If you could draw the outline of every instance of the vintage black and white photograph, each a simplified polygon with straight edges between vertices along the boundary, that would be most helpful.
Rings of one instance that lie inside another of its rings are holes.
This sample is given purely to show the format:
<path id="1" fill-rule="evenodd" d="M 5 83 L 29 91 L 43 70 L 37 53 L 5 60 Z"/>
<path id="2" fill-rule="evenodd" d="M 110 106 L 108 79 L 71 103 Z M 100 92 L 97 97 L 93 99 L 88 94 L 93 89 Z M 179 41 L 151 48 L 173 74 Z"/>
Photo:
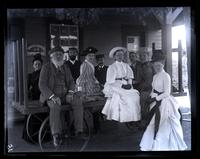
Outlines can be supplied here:
<path id="1" fill-rule="evenodd" d="M 192 131 L 192 110 L 197 106 L 191 104 L 191 57 L 196 53 L 192 46 L 191 37 L 195 37 L 192 27 L 192 10 L 190 6 L 166 7 L 152 7 L 147 7 L 67 8 L 10 8 L 6 10 L 7 27 L 4 64 L 5 68 L 5 122 L 6 154 L 50 153 L 87 152 L 112 152 L 191 151 Z"/>

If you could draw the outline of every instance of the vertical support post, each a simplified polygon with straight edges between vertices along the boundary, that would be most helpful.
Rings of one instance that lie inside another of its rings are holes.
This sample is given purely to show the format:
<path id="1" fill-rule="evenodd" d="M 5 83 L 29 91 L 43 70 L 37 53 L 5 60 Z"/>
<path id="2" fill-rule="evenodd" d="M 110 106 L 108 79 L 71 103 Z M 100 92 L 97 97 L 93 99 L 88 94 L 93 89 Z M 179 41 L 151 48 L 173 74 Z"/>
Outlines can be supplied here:
<path id="1" fill-rule="evenodd" d="M 17 45 L 16 41 L 14 41 L 12 42 L 13 46 L 12 44 L 13 48 L 14 62 L 14 79 L 15 83 L 14 81 L 15 96 L 14 98 L 15 102 L 18 102 L 18 97 L 19 99 L 18 94 L 18 78 L 17 74 L 18 72 L 18 67 L 17 69 L 18 65 L 17 53 L 16 49 L 17 50 L 16 44 Z"/>
<path id="2" fill-rule="evenodd" d="M 172 24 L 166 24 L 162 26 L 162 50 L 165 55 L 166 53 L 166 67 L 165 65 L 166 70 L 172 78 L 172 43 L 171 45 L 172 34 L 171 29 L 172 31 L 171 27 L 172 29 Z"/>
<path id="3" fill-rule="evenodd" d="M 24 40 L 24 38 L 22 38 L 22 57 L 23 71 L 23 85 L 24 99 L 24 106 L 26 109 L 27 105 L 27 75 L 26 66 L 27 68 L 26 62 L 26 58 L 25 51 L 26 47 L 24 46 L 26 46 Z"/>
<path id="4" fill-rule="evenodd" d="M 172 37 L 172 24 L 163 24 L 162 27 L 162 50 L 163 52 L 166 56 L 166 60 L 164 69 L 169 73 L 170 77 L 172 77 L 172 40 L 171 41 Z M 172 84 L 171 86 L 171 90 L 173 90 L 172 88 Z M 172 82 L 172 78 L 171 79 L 171 84 Z"/>
<path id="5" fill-rule="evenodd" d="M 16 45 L 16 49 L 17 63 L 17 70 L 18 84 L 17 82 L 18 86 L 18 95 L 19 93 L 18 99 L 20 106 L 22 103 L 22 90 L 21 87 L 22 89 L 21 82 L 22 78 L 21 77 L 21 72 L 20 67 L 21 69 L 20 64 L 21 64 L 20 55 L 20 50 L 18 49 L 20 49 L 19 45 L 19 41 L 17 39 Z"/>
<path id="6" fill-rule="evenodd" d="M 155 42 L 153 42 L 152 45 L 152 52 L 156 51 L 155 50 Z"/>
<path id="7" fill-rule="evenodd" d="M 183 88 L 182 77 L 182 47 L 181 40 L 178 40 L 178 85 L 179 93 L 183 92 Z"/>
<path id="8" fill-rule="evenodd" d="M 152 54 L 151 61 L 153 57 L 154 59 L 155 55 L 155 42 L 153 42 L 152 45 Z"/>

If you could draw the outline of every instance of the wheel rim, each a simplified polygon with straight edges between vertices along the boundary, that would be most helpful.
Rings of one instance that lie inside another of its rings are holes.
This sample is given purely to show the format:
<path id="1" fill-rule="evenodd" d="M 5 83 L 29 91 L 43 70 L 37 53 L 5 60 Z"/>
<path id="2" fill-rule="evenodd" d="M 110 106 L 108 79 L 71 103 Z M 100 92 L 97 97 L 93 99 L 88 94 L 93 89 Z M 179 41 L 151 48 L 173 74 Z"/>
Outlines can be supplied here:
<path id="1" fill-rule="evenodd" d="M 49 123 L 49 115 L 43 122 L 40 128 L 39 133 L 39 137 L 38 141 L 39 139 L 39 144 L 42 151 L 49 149 L 52 149 L 53 147 L 53 141 L 51 133 Z M 51 137 L 49 140 L 50 141 L 45 141 L 45 137 L 48 137 L 45 135 L 50 135 Z"/>
<path id="2" fill-rule="evenodd" d="M 35 144 L 38 144 L 37 138 L 38 140 L 39 129 L 43 121 L 43 120 L 40 116 L 39 114 L 29 114 L 27 118 L 26 125 L 26 130 L 28 138 Z"/>

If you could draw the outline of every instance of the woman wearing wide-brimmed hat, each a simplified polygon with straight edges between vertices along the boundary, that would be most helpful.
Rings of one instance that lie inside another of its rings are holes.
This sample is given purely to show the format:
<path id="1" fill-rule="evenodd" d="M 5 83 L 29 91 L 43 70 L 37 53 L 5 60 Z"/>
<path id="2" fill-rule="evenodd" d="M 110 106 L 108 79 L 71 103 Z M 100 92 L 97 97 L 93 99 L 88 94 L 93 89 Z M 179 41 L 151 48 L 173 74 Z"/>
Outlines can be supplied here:
<path id="1" fill-rule="evenodd" d="M 169 75 L 164 69 L 165 57 L 161 52 L 157 57 L 153 59 L 153 66 L 156 73 L 153 77 L 152 90 L 148 102 L 150 107 L 150 111 L 146 119 L 146 126 L 147 126 L 140 143 L 140 147 L 142 151 L 158 151 L 181 150 L 185 150 L 187 147 L 183 139 L 183 133 L 180 121 L 180 114 L 178 110 L 179 109 L 179 105 L 173 96 L 170 95 L 171 90 L 171 80 Z"/>
<path id="2" fill-rule="evenodd" d="M 102 111 L 102 113 L 106 115 L 108 120 L 113 120 L 121 122 L 139 121 L 141 117 L 140 109 L 139 92 L 132 87 L 132 81 L 134 77 L 133 72 L 129 65 L 128 64 L 123 62 L 124 58 L 124 54 L 125 54 L 127 50 L 125 48 L 121 47 L 115 47 L 110 51 L 109 56 L 109 57 L 114 59 L 116 61 L 111 65 L 110 65 L 107 71 L 106 83 L 105 83 L 103 91 L 107 99 L 106 103 Z"/>

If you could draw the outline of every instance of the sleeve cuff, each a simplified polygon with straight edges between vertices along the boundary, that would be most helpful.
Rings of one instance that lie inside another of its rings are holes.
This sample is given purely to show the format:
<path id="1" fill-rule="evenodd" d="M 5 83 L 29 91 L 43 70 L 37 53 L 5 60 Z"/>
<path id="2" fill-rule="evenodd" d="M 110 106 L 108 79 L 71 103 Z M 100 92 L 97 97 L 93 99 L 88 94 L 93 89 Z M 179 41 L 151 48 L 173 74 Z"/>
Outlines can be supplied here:
<path id="1" fill-rule="evenodd" d="M 155 97 L 157 101 L 161 101 L 160 100 L 159 96 L 157 96 Z"/>
<path id="2" fill-rule="evenodd" d="M 50 101 L 55 95 L 53 94 L 49 97 Z"/>
<path id="3" fill-rule="evenodd" d="M 71 90 L 67 91 L 70 93 L 74 93 L 75 92 Z"/>

